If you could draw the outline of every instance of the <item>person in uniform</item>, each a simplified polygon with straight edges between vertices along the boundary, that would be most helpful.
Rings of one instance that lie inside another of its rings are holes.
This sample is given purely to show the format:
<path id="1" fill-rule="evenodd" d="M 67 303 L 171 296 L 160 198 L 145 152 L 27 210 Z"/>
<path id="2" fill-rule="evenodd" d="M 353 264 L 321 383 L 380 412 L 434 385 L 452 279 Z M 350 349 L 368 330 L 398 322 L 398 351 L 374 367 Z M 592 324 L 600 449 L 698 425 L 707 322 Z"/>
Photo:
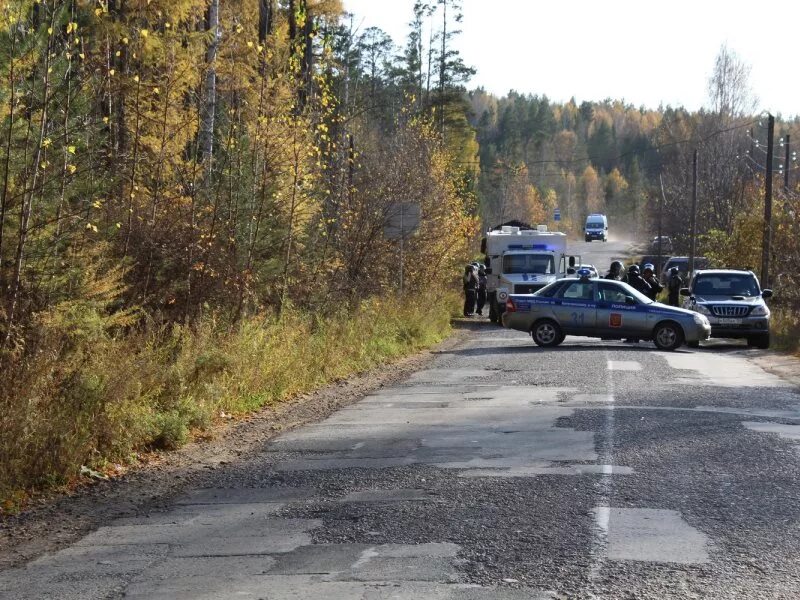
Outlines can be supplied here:
<path id="1" fill-rule="evenodd" d="M 482 311 L 486 303 L 487 297 L 487 277 L 484 265 L 480 265 L 478 269 L 478 279 L 476 300 L 477 302 L 477 315 L 483 315 Z"/>
<path id="2" fill-rule="evenodd" d="M 679 269 L 676 267 L 671 267 L 669 278 L 667 283 L 668 293 L 668 304 L 675 307 L 680 307 L 680 291 L 683 286 L 683 281 L 679 274 Z"/>
<path id="3" fill-rule="evenodd" d="M 463 278 L 463 287 L 465 298 L 463 313 L 465 317 L 472 316 L 475 310 L 477 288 L 478 286 L 478 279 L 474 267 L 470 264 L 465 267 Z"/>
<path id="4" fill-rule="evenodd" d="M 654 267 L 651 263 L 646 263 L 642 273 L 643 280 L 650 286 L 650 291 L 647 295 L 654 301 L 656 301 L 658 294 L 664 289 L 656 277 Z"/>
<path id="5" fill-rule="evenodd" d="M 650 297 L 651 291 L 651 287 L 642 277 L 638 265 L 634 265 L 629 266 L 626 283 L 638 291 L 647 296 Z M 638 338 L 627 338 L 624 342 L 631 343 L 637 343 L 641 340 Z"/>
<path id="6" fill-rule="evenodd" d="M 622 281 L 624 277 L 624 264 L 620 261 L 616 260 L 611 263 L 608 273 L 605 275 L 605 279 L 612 280 Z"/>
<path id="7" fill-rule="evenodd" d="M 649 283 L 642 277 L 638 265 L 631 265 L 628 270 L 627 284 L 648 297 L 652 294 L 652 289 Z"/>

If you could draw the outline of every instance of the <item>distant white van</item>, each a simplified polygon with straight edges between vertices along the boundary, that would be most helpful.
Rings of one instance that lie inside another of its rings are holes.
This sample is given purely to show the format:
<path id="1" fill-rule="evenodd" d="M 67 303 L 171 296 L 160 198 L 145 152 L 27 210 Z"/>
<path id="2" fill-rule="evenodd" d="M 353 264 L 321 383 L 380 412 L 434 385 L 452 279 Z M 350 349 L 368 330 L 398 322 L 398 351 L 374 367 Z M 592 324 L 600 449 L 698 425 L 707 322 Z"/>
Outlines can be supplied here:
<path id="1" fill-rule="evenodd" d="M 585 241 L 590 242 L 594 240 L 599 240 L 606 242 L 608 238 L 608 223 L 606 215 L 602 214 L 590 214 L 586 220 L 584 231 L 585 231 Z"/>

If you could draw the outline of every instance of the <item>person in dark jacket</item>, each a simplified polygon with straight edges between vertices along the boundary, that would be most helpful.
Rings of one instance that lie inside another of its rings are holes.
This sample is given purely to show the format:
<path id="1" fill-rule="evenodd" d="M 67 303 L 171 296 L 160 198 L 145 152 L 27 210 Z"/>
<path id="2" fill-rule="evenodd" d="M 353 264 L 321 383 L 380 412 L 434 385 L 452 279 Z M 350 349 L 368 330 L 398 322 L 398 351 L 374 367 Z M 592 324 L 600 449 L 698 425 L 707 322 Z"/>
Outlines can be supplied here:
<path id="1" fill-rule="evenodd" d="M 638 265 L 631 265 L 628 270 L 628 274 L 627 283 L 632 287 L 638 291 L 649 297 L 651 292 L 651 287 L 642 277 Z"/>
<path id="2" fill-rule="evenodd" d="M 624 280 L 624 264 L 620 261 L 616 260 L 611 263 L 608 273 L 605 275 L 605 279 L 611 280 L 622 281 Z"/>
<path id="3" fill-rule="evenodd" d="M 651 287 L 642 277 L 638 265 L 631 265 L 628 270 L 627 281 L 628 285 L 629 285 L 646 296 L 650 297 L 651 291 Z M 637 343 L 641 340 L 638 338 L 629 338 L 624 341 L 631 343 Z"/>
<path id="4" fill-rule="evenodd" d="M 473 266 L 468 264 L 465 268 L 463 279 L 463 286 L 465 297 L 463 313 L 465 317 L 471 316 L 474 314 L 476 301 L 476 295 L 478 284 L 478 279 Z"/>
<path id="5" fill-rule="evenodd" d="M 671 267 L 669 278 L 667 283 L 668 293 L 668 304 L 675 307 L 680 307 L 680 291 L 683 286 L 683 281 L 679 274 L 679 269 L 676 267 Z"/>
<path id="6" fill-rule="evenodd" d="M 642 273 L 643 280 L 651 287 L 650 291 L 647 295 L 654 301 L 656 301 L 658 295 L 664 288 L 660 283 L 656 277 L 654 267 L 651 263 L 646 263 Z"/>
<path id="7" fill-rule="evenodd" d="M 477 294 L 476 298 L 477 302 L 477 315 L 483 315 L 482 311 L 486 303 L 487 297 L 487 277 L 484 265 L 480 265 L 478 269 L 478 277 Z"/>

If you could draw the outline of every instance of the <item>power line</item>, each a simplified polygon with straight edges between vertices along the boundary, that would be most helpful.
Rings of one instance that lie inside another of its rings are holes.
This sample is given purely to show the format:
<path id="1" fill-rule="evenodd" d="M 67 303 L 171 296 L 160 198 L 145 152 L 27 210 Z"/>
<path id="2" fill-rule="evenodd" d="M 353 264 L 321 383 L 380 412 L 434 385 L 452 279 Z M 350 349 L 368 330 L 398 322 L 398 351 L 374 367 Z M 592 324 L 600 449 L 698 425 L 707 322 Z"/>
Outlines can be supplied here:
<path id="1" fill-rule="evenodd" d="M 700 139 L 695 137 L 669 142 L 641 150 L 632 150 L 618 155 L 614 157 L 606 157 L 590 156 L 583 158 L 568 161 L 552 160 L 533 161 L 525 164 L 529 165 L 556 164 L 567 165 L 604 160 L 605 161 L 616 161 L 631 156 L 653 152 L 657 152 L 663 149 L 689 143 L 694 143 L 700 145 L 721 134 L 741 129 L 753 125 L 756 121 L 755 120 L 728 128 L 717 130 Z"/>

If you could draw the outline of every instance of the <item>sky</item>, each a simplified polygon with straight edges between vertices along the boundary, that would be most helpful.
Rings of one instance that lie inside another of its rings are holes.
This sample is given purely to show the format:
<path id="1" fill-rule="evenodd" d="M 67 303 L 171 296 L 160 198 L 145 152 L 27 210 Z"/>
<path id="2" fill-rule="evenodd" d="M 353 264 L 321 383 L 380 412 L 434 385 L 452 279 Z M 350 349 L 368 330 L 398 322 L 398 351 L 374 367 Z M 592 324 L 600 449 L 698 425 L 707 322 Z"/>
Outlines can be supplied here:
<path id="1" fill-rule="evenodd" d="M 776 0 L 764 2 L 733 0 L 569 0 L 463 0 L 463 32 L 456 44 L 467 63 L 478 70 L 468 87 L 482 87 L 500 96 L 512 89 L 521 93 L 545 94 L 555 101 L 621 99 L 636 106 L 682 105 L 693 110 L 708 105 L 708 80 L 718 51 L 724 43 L 751 67 L 750 84 L 759 101 L 757 108 L 786 116 L 800 114 L 800 37 L 795 34 L 800 24 L 800 0 Z M 355 14 L 354 24 L 362 29 L 375 25 L 390 34 L 399 46 L 404 43 L 415 0 L 342 0 L 347 11 Z"/>

